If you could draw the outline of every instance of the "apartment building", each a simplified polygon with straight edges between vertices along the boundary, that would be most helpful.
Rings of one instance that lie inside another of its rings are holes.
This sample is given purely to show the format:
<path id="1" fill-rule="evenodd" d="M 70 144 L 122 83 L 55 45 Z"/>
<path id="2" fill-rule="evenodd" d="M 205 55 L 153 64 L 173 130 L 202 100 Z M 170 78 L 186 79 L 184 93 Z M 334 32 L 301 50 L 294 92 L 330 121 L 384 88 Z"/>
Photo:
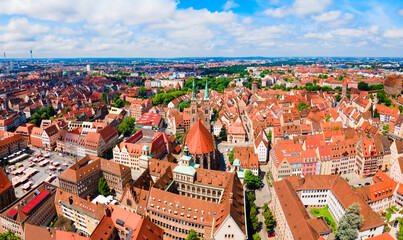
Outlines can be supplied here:
<path id="1" fill-rule="evenodd" d="M 140 156 L 144 155 L 147 156 L 152 156 L 153 158 L 160 159 L 164 157 L 169 151 L 169 139 L 165 133 L 150 131 L 143 129 L 136 132 L 135 134 L 125 141 L 115 146 L 113 150 L 113 161 L 117 163 L 122 164 L 134 169 L 139 170 L 145 170 L 148 166 L 141 166 Z"/>
<path id="2" fill-rule="evenodd" d="M 380 136 L 382 137 L 368 138 L 363 138 L 358 141 L 356 149 L 357 149 L 357 155 L 355 172 L 362 178 L 372 176 L 380 169 L 385 168 L 389 168 L 389 160 L 391 153 L 389 140 L 388 140 L 387 136 Z"/>
<path id="3" fill-rule="evenodd" d="M 55 202 L 56 210 L 58 217 L 62 216 L 71 220 L 76 228 L 82 233 L 88 236 L 92 234 L 92 233 L 105 215 L 105 210 L 106 206 L 98 203 L 92 203 L 88 197 L 88 199 L 84 199 L 77 196 L 61 189 L 56 190 Z"/>
<path id="4" fill-rule="evenodd" d="M 54 201 L 56 192 L 56 187 L 46 182 L 43 182 L 35 188 L 31 190 L 22 197 L 16 202 L 4 209 L 2 211 L 0 215 L 1 223 L 0 233 L 4 233 L 10 230 L 18 237 L 24 240 L 25 224 L 30 223 L 30 224 L 39 226 L 44 225 L 48 225 L 52 219 L 56 216 L 56 210 Z"/>
<path id="5" fill-rule="evenodd" d="M 326 239 L 330 232 L 329 228 L 323 219 L 317 218 L 310 218 L 307 212 L 306 208 L 315 207 L 323 207 L 328 206 L 329 211 L 337 224 L 346 211 L 353 203 L 357 203 L 361 206 L 360 214 L 365 219 L 359 231 L 359 239 L 363 239 L 380 235 L 383 231 L 385 223 L 371 208 L 349 185 L 343 178 L 337 175 L 310 175 L 305 177 L 293 176 L 273 183 L 272 195 L 273 199 L 270 206 L 277 221 L 276 232 L 277 238 L 282 239 L 318 239 L 322 237 Z"/>
<path id="6" fill-rule="evenodd" d="M 98 191 L 98 182 L 101 177 L 105 178 L 112 192 L 116 192 L 116 195 L 121 196 L 126 185 L 132 181 L 130 168 L 123 165 L 94 156 L 88 155 L 76 163 L 59 175 L 60 189 L 83 198 L 91 197 L 97 195 Z"/>
<path id="7" fill-rule="evenodd" d="M 21 134 L 16 134 L 12 133 L 5 136 L 0 136 L 0 159 L 8 156 L 14 153 L 22 150 L 26 148 L 27 146 L 27 140 L 20 135 Z"/>

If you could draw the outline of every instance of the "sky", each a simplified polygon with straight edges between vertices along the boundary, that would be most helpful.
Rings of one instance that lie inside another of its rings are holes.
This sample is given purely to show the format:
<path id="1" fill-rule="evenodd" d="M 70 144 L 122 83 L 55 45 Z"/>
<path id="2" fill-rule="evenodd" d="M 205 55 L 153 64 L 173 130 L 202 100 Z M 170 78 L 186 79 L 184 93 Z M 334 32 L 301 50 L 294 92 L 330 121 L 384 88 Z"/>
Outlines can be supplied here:
<path id="1" fill-rule="evenodd" d="M 251 57 L 255 56 L 272 57 L 334 56 L 347 57 L 403 57 L 403 0 L 206 0 L 0 0 L 0 51 L 5 52 L 9 58 L 27 58 L 31 48 L 35 58 L 118 57 L 153 57 L 160 58 L 183 57 Z"/>

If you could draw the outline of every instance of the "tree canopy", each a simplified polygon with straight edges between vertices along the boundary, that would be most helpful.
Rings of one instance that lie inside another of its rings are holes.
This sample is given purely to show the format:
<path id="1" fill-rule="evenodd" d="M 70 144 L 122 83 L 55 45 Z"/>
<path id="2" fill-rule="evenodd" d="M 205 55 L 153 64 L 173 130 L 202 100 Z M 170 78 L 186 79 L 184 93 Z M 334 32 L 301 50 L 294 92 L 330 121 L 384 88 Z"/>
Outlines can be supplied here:
<path id="1" fill-rule="evenodd" d="M 43 107 L 38 110 L 33 114 L 32 113 L 30 123 L 37 125 L 35 126 L 40 126 L 42 120 L 45 119 L 50 119 L 50 117 L 52 117 L 57 113 L 51 105 L 46 108 L 47 107 Z M 50 114 L 52 115 L 49 115 Z"/>
<path id="2" fill-rule="evenodd" d="M 20 240 L 20 238 L 16 236 L 15 235 L 14 233 L 9 230 L 5 233 L 1 233 L 0 236 L 0 240 Z"/>
<path id="3" fill-rule="evenodd" d="M 338 225 L 336 233 L 336 239 L 341 240 L 353 240 L 357 239 L 358 235 L 358 229 L 362 226 L 363 222 L 363 217 L 360 213 L 361 208 L 359 204 L 357 203 L 353 203 L 345 212 L 343 216 L 341 218 Z"/>
<path id="4" fill-rule="evenodd" d="M 138 91 L 139 97 L 143 99 L 147 97 L 147 92 L 149 91 L 145 88 L 139 88 Z"/>
<path id="5" fill-rule="evenodd" d="M 311 106 L 303 102 L 300 102 L 298 105 L 298 110 L 301 111 L 304 109 L 308 108 Z"/>
<path id="6" fill-rule="evenodd" d="M 160 93 L 154 96 L 153 97 L 153 105 L 167 104 L 176 98 L 180 97 L 181 96 L 186 94 L 186 91 L 176 91 L 172 92 L 168 92 Z"/>
<path id="7" fill-rule="evenodd" d="M 134 126 L 136 119 L 131 117 L 126 117 L 122 123 L 118 126 L 118 129 L 117 129 L 120 134 L 124 134 L 126 136 L 130 135 L 131 132 L 132 134 L 132 130 Z"/>
<path id="8" fill-rule="evenodd" d="M 100 194 L 104 196 L 108 196 L 110 193 L 110 189 L 107 183 L 105 178 L 103 177 L 101 177 L 98 184 L 98 190 Z"/>
<path id="9" fill-rule="evenodd" d="M 186 239 L 189 240 L 198 240 L 200 239 L 197 234 L 195 230 L 193 229 L 192 228 L 189 232 L 189 233 Z"/>
<path id="10" fill-rule="evenodd" d="M 227 141 L 227 133 L 226 128 L 227 127 L 223 126 L 222 127 L 219 134 L 221 140 L 223 141 Z"/>
<path id="11" fill-rule="evenodd" d="M 251 170 L 246 170 L 245 175 L 244 181 L 248 188 L 254 190 L 259 188 L 262 182 L 262 180 L 260 176 L 259 175 L 257 176 L 254 175 Z"/>

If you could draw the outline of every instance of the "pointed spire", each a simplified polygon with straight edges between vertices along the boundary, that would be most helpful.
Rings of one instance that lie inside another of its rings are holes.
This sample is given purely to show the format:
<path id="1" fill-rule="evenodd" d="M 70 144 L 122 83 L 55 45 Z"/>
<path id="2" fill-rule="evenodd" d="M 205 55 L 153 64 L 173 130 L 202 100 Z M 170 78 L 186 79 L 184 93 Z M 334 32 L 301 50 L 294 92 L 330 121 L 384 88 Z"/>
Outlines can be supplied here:
<path id="1" fill-rule="evenodd" d="M 197 100 L 196 97 L 195 85 L 195 81 L 193 77 L 193 81 L 192 92 L 191 100 Z"/>
<path id="2" fill-rule="evenodd" d="M 205 101 L 209 101 L 210 99 L 209 100 L 209 95 L 208 82 L 206 78 L 205 94 L 204 99 Z"/>

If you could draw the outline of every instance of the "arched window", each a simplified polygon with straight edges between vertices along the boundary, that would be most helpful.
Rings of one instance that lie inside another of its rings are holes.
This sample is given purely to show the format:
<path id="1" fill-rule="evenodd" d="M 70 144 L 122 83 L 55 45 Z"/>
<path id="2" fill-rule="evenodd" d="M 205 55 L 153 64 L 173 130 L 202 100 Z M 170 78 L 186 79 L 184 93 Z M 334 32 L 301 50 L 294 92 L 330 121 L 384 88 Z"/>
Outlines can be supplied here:
<path id="1" fill-rule="evenodd" d="M 132 206 L 131 200 L 129 199 L 127 199 L 127 204 L 128 206 Z"/>

